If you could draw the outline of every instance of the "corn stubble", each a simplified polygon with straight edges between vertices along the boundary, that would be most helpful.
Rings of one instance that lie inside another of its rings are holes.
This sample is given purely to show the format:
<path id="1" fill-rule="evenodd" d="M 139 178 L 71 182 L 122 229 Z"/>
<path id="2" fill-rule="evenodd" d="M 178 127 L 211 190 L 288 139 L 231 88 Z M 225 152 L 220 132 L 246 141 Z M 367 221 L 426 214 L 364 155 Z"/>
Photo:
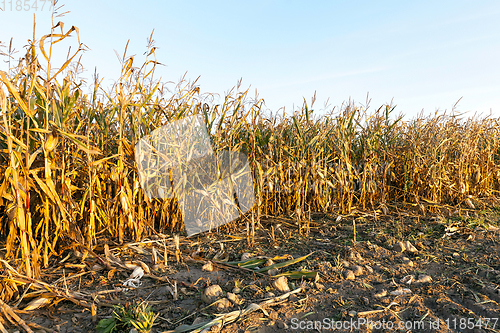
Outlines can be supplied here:
<path id="1" fill-rule="evenodd" d="M 251 98 L 237 86 L 217 106 L 204 103 L 211 96 L 201 94 L 195 83 L 181 81 L 172 93 L 153 77 L 157 63 L 151 35 L 147 59 L 141 67 L 134 66 L 134 58 L 123 55 L 121 76 L 109 93 L 103 90 L 96 74 L 91 94 L 85 95 L 75 74 L 75 58 L 85 46 L 78 40 L 77 51 L 54 71 L 52 46 L 72 34 L 78 36 L 78 29 L 73 27 L 65 32 L 63 24 L 58 24 L 36 44 L 31 42 L 25 56 L 7 73 L 1 71 L 0 108 L 0 203 L 5 213 L 1 221 L 7 259 L 24 258 L 19 269 L 28 277 L 39 277 L 40 269 L 49 265 L 49 258 L 67 247 L 80 244 L 92 250 L 99 237 L 137 240 L 152 233 L 179 230 L 182 219 L 175 199 L 149 200 L 140 187 L 134 159 L 134 147 L 140 138 L 170 121 L 200 113 L 204 116 L 214 150 L 242 151 L 247 155 L 253 172 L 256 203 L 252 216 L 269 215 L 295 215 L 302 233 L 312 212 L 331 212 L 345 214 L 358 210 L 376 210 L 383 215 L 396 205 L 423 214 L 449 207 L 473 208 L 478 205 L 497 204 L 500 184 L 500 154 L 499 119 L 465 119 L 443 114 L 406 121 L 393 115 L 393 106 L 383 106 L 371 113 L 351 102 L 321 117 L 315 117 L 306 102 L 291 117 L 264 113 L 262 100 Z M 3 289 L 2 298 L 9 300 L 15 285 Z"/>

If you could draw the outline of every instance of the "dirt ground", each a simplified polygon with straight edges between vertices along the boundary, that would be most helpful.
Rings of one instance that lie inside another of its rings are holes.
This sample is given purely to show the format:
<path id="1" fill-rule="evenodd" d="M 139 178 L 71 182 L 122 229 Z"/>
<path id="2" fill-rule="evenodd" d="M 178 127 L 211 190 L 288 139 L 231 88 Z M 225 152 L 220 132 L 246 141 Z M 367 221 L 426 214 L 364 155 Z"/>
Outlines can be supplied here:
<path id="1" fill-rule="evenodd" d="M 373 216 L 361 213 L 346 217 L 316 215 L 310 224 L 309 234 L 304 227 L 301 233 L 294 219 L 264 217 L 255 230 L 255 244 L 249 247 L 245 230 L 222 230 L 187 239 L 180 236 L 178 264 L 173 239 L 156 236 L 140 242 L 118 245 L 109 240 L 101 240 L 111 248 L 107 256 L 103 246 L 96 247 L 92 254 L 68 249 L 43 272 L 41 280 L 68 295 L 81 295 L 79 305 L 61 297 L 52 298 L 48 304 L 36 310 L 24 311 L 27 304 L 41 295 L 33 286 L 15 308 L 16 298 L 8 303 L 34 332 L 94 332 L 100 319 L 112 317 L 113 306 L 140 300 L 147 301 L 158 316 L 151 332 L 164 332 L 175 329 L 181 325 L 213 319 L 216 314 L 246 309 L 251 303 L 262 304 L 261 309 L 241 316 L 234 322 L 212 327 L 212 331 L 231 332 L 463 332 L 500 332 L 500 237 L 498 212 L 461 212 L 462 217 L 442 217 L 422 218 L 409 215 L 387 216 Z M 307 258 L 291 266 L 282 268 L 278 272 L 308 270 L 318 272 L 316 279 L 302 280 L 287 279 L 290 290 L 300 291 L 288 295 L 273 286 L 274 277 L 226 265 L 225 261 L 239 261 L 244 253 L 272 258 L 285 255 L 295 258 L 310 254 Z M 218 284 L 224 293 L 218 299 L 234 294 L 240 301 L 210 306 L 201 297 L 205 287 Z M 145 264 L 151 273 L 143 275 L 137 288 L 124 287 L 123 283 L 130 277 L 131 271 L 120 267 L 117 261 L 124 265 L 128 261 Z M 3 319 L 8 332 L 24 330 Z M 213 271 L 202 270 L 202 266 L 212 260 Z M 97 307 L 92 317 L 92 302 Z M 275 298 L 285 294 L 284 300 Z M 103 262 L 112 264 L 106 268 Z"/>

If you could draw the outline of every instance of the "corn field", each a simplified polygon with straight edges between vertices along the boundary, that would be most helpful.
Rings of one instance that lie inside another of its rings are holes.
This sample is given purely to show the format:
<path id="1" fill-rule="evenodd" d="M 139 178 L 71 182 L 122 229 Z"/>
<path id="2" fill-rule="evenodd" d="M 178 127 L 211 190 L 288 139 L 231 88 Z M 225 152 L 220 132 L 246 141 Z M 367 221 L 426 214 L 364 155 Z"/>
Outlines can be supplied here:
<path id="1" fill-rule="evenodd" d="M 49 259 L 65 248 L 77 245 L 92 249 L 101 237 L 115 238 L 120 242 L 129 239 L 138 240 L 150 234 L 182 230 L 182 219 L 175 199 L 149 200 L 140 187 L 134 156 L 135 143 L 155 129 L 173 120 L 196 114 L 203 114 L 214 151 L 226 150 L 246 153 L 253 173 L 257 215 L 292 215 L 303 222 L 314 212 L 348 214 L 356 210 L 384 214 L 401 209 L 421 214 L 477 208 L 497 204 L 500 188 L 500 119 L 484 118 L 463 119 L 457 116 L 442 114 L 408 120 L 395 116 L 395 107 L 385 105 L 371 112 L 351 102 L 318 117 L 306 102 L 290 116 L 270 114 L 264 110 L 263 100 L 250 98 L 247 91 L 233 90 L 218 104 L 204 102 L 208 99 L 193 82 L 180 82 L 172 93 L 153 77 L 157 63 L 153 45 L 147 50 L 148 58 L 139 68 L 132 57 L 123 56 L 121 76 L 109 91 L 104 90 L 96 74 L 90 93 L 84 93 L 81 82 L 76 78 L 74 63 L 84 46 L 79 40 L 78 29 L 73 27 L 65 32 L 61 23 L 37 42 L 31 42 L 25 55 L 7 72 L 0 72 L 0 198 L 2 241 L 5 245 L 5 259 L 22 259 L 20 270 L 30 277 L 39 277 L 41 268 L 49 266 Z M 72 34 L 78 37 L 78 50 L 62 64 L 53 64 L 53 46 Z"/>

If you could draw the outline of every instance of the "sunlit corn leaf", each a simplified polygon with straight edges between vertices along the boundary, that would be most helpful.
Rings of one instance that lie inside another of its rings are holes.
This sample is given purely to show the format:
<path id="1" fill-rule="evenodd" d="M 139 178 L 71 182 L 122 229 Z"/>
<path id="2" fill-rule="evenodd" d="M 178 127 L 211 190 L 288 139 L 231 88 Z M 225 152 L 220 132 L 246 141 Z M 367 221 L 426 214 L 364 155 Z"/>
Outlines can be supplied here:
<path id="1" fill-rule="evenodd" d="M 291 279 L 316 279 L 318 272 L 303 270 L 300 271 L 289 271 L 275 275 L 275 276 L 272 277 L 279 277 L 283 276 L 287 277 Z"/>
<path id="2" fill-rule="evenodd" d="M 94 147 L 88 146 L 78 139 L 76 135 L 71 134 L 58 130 L 58 133 L 67 138 L 71 141 L 75 143 L 79 149 L 83 150 L 85 153 L 90 154 L 99 154 L 102 152 L 96 147 Z"/>
<path id="3" fill-rule="evenodd" d="M 38 309 L 43 307 L 49 304 L 52 300 L 52 298 L 50 297 L 40 297 L 38 298 L 37 298 L 28 303 L 28 304 L 24 309 L 24 311 L 29 311 Z"/>
<path id="4" fill-rule="evenodd" d="M 241 264 L 245 265 L 248 264 L 251 266 L 256 266 L 254 265 L 257 261 L 260 264 L 265 262 L 270 259 L 274 261 L 289 259 L 291 256 L 287 254 L 287 255 L 280 256 L 276 256 L 272 258 L 264 257 L 255 257 L 248 260 L 243 261 L 239 261 L 227 262 L 226 264 L 232 265 L 236 265 L 241 266 Z M 244 266 L 247 268 L 249 267 Z"/>
<path id="5" fill-rule="evenodd" d="M 240 262 L 229 262 L 226 264 L 234 265 L 240 267 L 251 269 L 259 266 L 263 264 L 268 260 L 266 259 L 251 259 L 246 261 Z"/>
<path id="6" fill-rule="evenodd" d="M 307 255 L 294 259 L 289 260 L 284 262 L 274 264 L 257 270 L 257 272 L 262 273 L 267 271 L 271 269 L 276 269 L 292 265 L 301 261 L 305 259 L 314 253 L 314 252 L 311 253 Z"/>

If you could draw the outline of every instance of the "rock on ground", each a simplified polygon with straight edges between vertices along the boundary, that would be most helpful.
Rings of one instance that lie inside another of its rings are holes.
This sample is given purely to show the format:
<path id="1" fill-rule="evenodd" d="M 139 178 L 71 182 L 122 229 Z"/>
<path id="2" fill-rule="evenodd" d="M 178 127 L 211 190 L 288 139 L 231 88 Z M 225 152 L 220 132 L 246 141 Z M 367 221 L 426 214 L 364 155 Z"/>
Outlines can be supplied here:
<path id="1" fill-rule="evenodd" d="M 223 291 L 219 285 L 212 285 L 208 287 L 207 287 L 202 294 L 202 301 L 208 304 L 210 304 L 214 302 L 218 297 L 223 295 Z"/>

